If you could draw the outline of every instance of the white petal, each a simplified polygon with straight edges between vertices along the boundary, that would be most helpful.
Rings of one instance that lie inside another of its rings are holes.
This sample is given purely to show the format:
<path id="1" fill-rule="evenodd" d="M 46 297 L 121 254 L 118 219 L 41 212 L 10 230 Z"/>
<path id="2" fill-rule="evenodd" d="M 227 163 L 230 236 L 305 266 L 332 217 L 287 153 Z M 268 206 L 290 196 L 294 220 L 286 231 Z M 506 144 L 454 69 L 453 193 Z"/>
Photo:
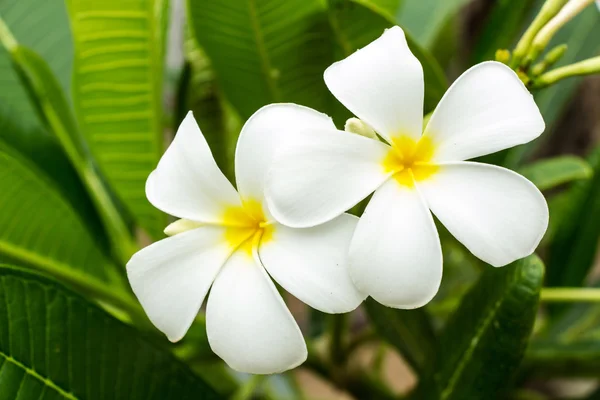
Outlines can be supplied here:
<path id="1" fill-rule="evenodd" d="M 137 252 L 127 264 L 127 274 L 133 290 L 153 324 L 173 342 L 178 341 L 184 336 L 197 314 L 209 288 L 218 272 L 232 251 L 223 239 L 224 229 L 216 227 L 201 227 L 157 242 Z"/>
<path id="2" fill-rule="evenodd" d="M 238 371 L 257 374 L 268 374 L 281 372 L 296 367 L 306 360 L 307 351 L 304 339 L 299 328 L 263 267 L 244 251 L 237 251 L 230 258 L 215 281 L 208 299 L 206 318 L 208 339 L 212 350 L 232 368 Z"/>
<path id="3" fill-rule="evenodd" d="M 354 310 L 367 297 L 356 289 L 349 275 L 347 261 L 347 254 L 351 238 L 358 220 L 355 216 L 344 214 L 329 222 L 312 228 L 298 229 L 277 225 L 270 240 L 260 244 L 259 251 L 260 257 L 267 271 L 283 288 L 308 305 L 323 312 L 330 313 L 342 313 Z"/>
<path id="4" fill-rule="evenodd" d="M 306 141 L 278 154 L 267 179 L 267 200 L 271 213 L 279 222 L 292 227 L 308 227 L 317 225 L 337 217 L 366 197 L 382 183 L 388 175 L 381 165 L 390 147 L 378 141 L 342 131 L 323 131 L 305 135 Z"/>
<path id="5" fill-rule="evenodd" d="M 460 76 L 447 91 L 434 112 L 425 130 L 425 135 L 430 136 L 435 144 L 434 161 L 459 161 L 492 153 L 531 141 L 540 135 L 544 130 L 545 124 L 538 108 L 529 92 L 514 72 L 504 64 L 497 62 L 484 62 L 471 68 Z"/>
<path id="6" fill-rule="evenodd" d="M 390 307 L 410 309 L 425 305 L 434 297 L 438 290 L 442 275 L 442 253 L 438 234 L 431 215 L 416 189 L 399 185 L 393 178 L 376 191 L 360 220 L 351 243 L 349 258 L 351 276 L 358 288 L 379 302 Z"/>
<path id="7" fill-rule="evenodd" d="M 439 171 L 429 179 L 417 183 L 432 211 L 451 233 L 477 257 L 496 267 L 503 266 L 532 253 L 539 243 L 546 230 L 548 223 L 548 210 L 546 201 L 538 189 L 527 179 L 509 170 L 492 165 L 469 162 L 458 162 L 441 165 Z"/>
<path id="8" fill-rule="evenodd" d="M 242 129 L 237 144 L 235 159 L 235 171 L 238 190 L 243 199 L 251 199 L 259 201 L 263 206 L 263 211 L 268 212 L 264 202 L 264 186 L 267 173 L 271 165 L 275 153 L 288 146 L 293 146 L 298 139 L 298 135 L 303 135 L 306 131 L 321 130 L 337 130 L 330 117 L 312 109 L 294 104 L 273 104 L 263 107 L 250 117 Z"/>
<path id="9" fill-rule="evenodd" d="M 221 222 L 223 213 L 227 206 L 241 206 L 239 196 L 231 184 L 218 168 L 207 143 L 190 111 L 181 124 L 173 141 L 159 162 L 157 167 L 148 178 L 146 185 L 146 194 L 150 202 L 159 209 L 171 215 L 200 222 Z"/>
<path id="10" fill-rule="evenodd" d="M 365 121 L 383 136 L 389 139 L 396 136 L 407 135 L 417 138 L 422 134 L 424 86 L 423 70 L 419 61 L 409 49 L 402 29 L 396 26 L 385 31 L 382 36 L 343 60 L 332 64 L 324 73 L 325 82 L 329 89 L 340 102 L 357 116 Z"/>

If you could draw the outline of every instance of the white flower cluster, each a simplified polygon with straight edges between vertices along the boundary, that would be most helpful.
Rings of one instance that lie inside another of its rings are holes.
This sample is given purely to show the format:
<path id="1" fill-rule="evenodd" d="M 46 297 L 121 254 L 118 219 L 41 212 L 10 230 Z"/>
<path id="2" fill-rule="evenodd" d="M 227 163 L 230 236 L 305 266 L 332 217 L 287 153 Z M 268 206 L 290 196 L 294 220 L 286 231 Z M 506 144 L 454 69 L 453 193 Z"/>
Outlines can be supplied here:
<path id="1" fill-rule="evenodd" d="M 170 236 L 136 253 L 126 267 L 131 285 L 152 322 L 174 342 L 182 338 L 192 324 L 210 288 L 206 309 L 206 327 L 211 349 L 235 370 L 262 374 L 280 372 L 300 365 L 308 355 L 302 334 L 272 280 L 311 307 L 327 313 L 351 312 L 368 296 L 387 306 L 407 309 L 423 306 L 435 296 L 442 278 L 442 250 L 432 214 L 474 255 L 497 268 L 534 252 L 548 225 L 548 209 L 544 197 L 532 183 L 508 169 L 466 160 L 532 141 L 544 131 L 544 122 L 532 97 L 514 72 L 502 63 L 488 62 L 473 66 L 452 84 L 423 130 L 424 79 L 421 65 L 409 50 L 403 31 L 395 26 L 364 48 L 328 68 L 324 74 L 326 84 L 335 97 L 357 117 L 348 122 L 346 131 L 338 131 L 329 116 L 296 104 L 272 104 L 257 111 L 243 127 L 237 145 L 235 163 L 237 191 L 217 167 L 206 141 L 191 113 L 183 120 L 174 140 L 147 181 L 146 191 L 149 202 L 166 213 L 181 218 L 164 230 Z M 344 212 L 374 193 L 360 220 Z"/>

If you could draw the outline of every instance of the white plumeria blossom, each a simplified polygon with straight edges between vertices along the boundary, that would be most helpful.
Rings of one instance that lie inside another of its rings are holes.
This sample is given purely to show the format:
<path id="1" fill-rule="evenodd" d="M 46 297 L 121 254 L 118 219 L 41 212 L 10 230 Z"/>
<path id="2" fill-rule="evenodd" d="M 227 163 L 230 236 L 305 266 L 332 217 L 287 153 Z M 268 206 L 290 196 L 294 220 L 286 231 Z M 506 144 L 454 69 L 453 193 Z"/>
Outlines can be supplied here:
<path id="1" fill-rule="evenodd" d="M 415 308 L 427 304 L 438 291 L 442 275 L 442 254 L 439 237 L 431 213 L 473 254 L 491 265 L 498 267 L 533 253 L 548 225 L 548 209 L 544 197 L 530 181 L 508 169 L 464 160 L 495 152 L 531 141 L 544 131 L 544 121 L 532 97 L 514 72 L 501 63 L 487 62 L 474 66 L 457 79 L 444 96 L 423 132 L 423 111 L 424 83 L 422 66 L 409 50 L 403 31 L 395 26 L 364 48 L 328 68 L 324 75 L 326 84 L 335 97 L 366 124 L 374 129 L 386 142 L 356 134 L 329 129 L 315 130 L 278 154 L 267 179 L 267 199 L 271 212 L 280 222 L 293 227 L 310 227 L 335 218 L 374 192 L 357 226 L 349 251 L 350 274 L 358 289 L 385 305 L 398 308 Z"/>
<path id="2" fill-rule="evenodd" d="M 235 166 L 238 192 L 218 168 L 191 111 L 180 125 L 174 140 L 147 181 L 146 192 L 149 201 L 157 208 L 180 219 L 164 230 L 170 237 L 152 244 L 135 254 L 127 265 L 127 273 L 133 290 L 152 322 L 172 341 L 178 341 L 184 336 L 195 318 L 210 288 L 206 313 L 207 336 L 212 350 L 232 368 L 242 372 L 266 374 L 280 372 L 297 366 L 306 360 L 307 349 L 301 332 L 270 277 L 296 297 L 312 307 L 327 313 L 342 313 L 355 309 L 366 297 L 355 288 L 348 274 L 347 251 L 358 218 L 344 213 L 327 223 L 306 229 L 290 228 L 275 222 L 266 206 L 264 194 L 265 178 L 274 154 L 288 139 L 283 135 L 284 125 L 292 136 L 306 130 L 332 130 L 334 126 L 330 118 L 313 110 L 283 104 L 264 107 L 255 113 L 243 127 L 237 144 Z"/>

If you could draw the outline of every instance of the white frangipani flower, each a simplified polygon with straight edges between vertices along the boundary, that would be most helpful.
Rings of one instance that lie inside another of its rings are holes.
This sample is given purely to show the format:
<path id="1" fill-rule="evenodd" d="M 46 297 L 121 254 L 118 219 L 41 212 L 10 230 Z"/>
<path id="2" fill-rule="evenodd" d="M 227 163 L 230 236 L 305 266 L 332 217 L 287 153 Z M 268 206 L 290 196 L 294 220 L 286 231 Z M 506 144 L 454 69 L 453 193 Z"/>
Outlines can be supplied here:
<path id="1" fill-rule="evenodd" d="M 190 111 L 180 126 L 174 140 L 147 181 L 146 194 L 152 204 L 166 213 L 182 218 L 166 228 L 165 233 L 173 236 L 152 244 L 135 254 L 127 265 L 127 273 L 132 287 L 150 319 L 173 342 L 183 337 L 195 318 L 210 287 L 205 320 L 211 349 L 233 368 L 239 371 L 263 374 L 281 372 L 301 364 L 307 357 L 306 346 L 301 332 L 269 276 L 295 296 L 312 307 L 327 313 L 351 312 L 366 296 L 357 291 L 348 275 L 346 262 L 348 245 L 357 222 L 356 217 L 344 213 L 326 224 L 306 229 L 294 229 L 277 224 L 266 207 L 264 193 L 265 176 L 275 152 L 287 139 L 282 133 L 284 126 L 291 128 L 290 136 L 306 130 L 333 129 L 334 125 L 329 117 L 310 109 L 282 104 L 265 107 L 254 114 L 243 127 L 237 144 L 235 166 L 238 192 L 217 167 L 206 141 Z"/>
<path id="2" fill-rule="evenodd" d="M 399 308 L 416 308 L 429 302 L 438 290 L 442 274 L 442 254 L 439 239 L 431 212 L 477 257 L 498 268 L 533 252 L 547 228 L 548 210 L 544 197 L 532 183 L 512 171 L 492 165 L 463 161 L 531 141 L 544 131 L 544 121 L 530 94 L 513 71 L 501 63 L 489 62 L 476 65 L 461 76 L 443 97 L 424 131 L 422 130 L 424 85 L 422 66 L 409 50 L 402 30 L 395 26 L 366 47 L 328 68 L 324 75 L 326 84 L 339 101 L 380 135 L 387 143 L 357 134 L 327 129 L 315 130 L 278 154 L 268 177 L 267 198 L 271 212 L 281 222 L 292 227 L 310 227 L 332 219 L 375 192 L 357 226 L 349 251 L 350 274 L 358 288 L 383 304 Z"/>

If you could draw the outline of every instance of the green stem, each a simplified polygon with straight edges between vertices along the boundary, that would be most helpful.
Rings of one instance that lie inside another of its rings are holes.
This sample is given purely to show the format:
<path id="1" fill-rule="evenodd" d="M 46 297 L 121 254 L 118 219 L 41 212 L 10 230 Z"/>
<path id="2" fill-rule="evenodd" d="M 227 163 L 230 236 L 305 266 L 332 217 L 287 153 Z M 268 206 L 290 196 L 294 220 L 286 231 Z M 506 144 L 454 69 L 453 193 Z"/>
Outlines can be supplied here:
<path id="1" fill-rule="evenodd" d="M 553 288 L 542 288 L 540 299 L 544 302 L 600 302 L 600 288 L 581 288 L 577 287 L 573 288 L 565 287 L 557 287 Z"/>
<path id="2" fill-rule="evenodd" d="M 570 77 L 587 75 L 600 73 L 600 55 L 589 59 L 572 64 L 559 68 L 553 70 L 543 74 L 533 82 L 533 88 L 538 89 L 552 85 L 559 81 Z"/>
<path id="3" fill-rule="evenodd" d="M 346 332 L 348 324 L 348 314 L 331 314 L 330 339 L 330 356 L 333 366 L 337 366 L 342 364 L 345 358 L 346 342 Z"/>
<path id="4" fill-rule="evenodd" d="M 537 33 L 531 44 L 530 50 L 525 62 L 527 64 L 536 59 L 544 50 L 550 41 L 561 27 L 582 11 L 586 7 L 591 4 L 594 0 L 571 0 Z"/>
<path id="5" fill-rule="evenodd" d="M 532 42 L 537 34 L 544 26 L 547 22 L 557 14 L 566 2 L 568 0 L 546 0 L 546 1 L 533 21 L 521 38 L 517 44 L 513 52 L 513 57 L 510 66 L 514 69 L 520 66 L 523 59 L 528 52 Z"/>

